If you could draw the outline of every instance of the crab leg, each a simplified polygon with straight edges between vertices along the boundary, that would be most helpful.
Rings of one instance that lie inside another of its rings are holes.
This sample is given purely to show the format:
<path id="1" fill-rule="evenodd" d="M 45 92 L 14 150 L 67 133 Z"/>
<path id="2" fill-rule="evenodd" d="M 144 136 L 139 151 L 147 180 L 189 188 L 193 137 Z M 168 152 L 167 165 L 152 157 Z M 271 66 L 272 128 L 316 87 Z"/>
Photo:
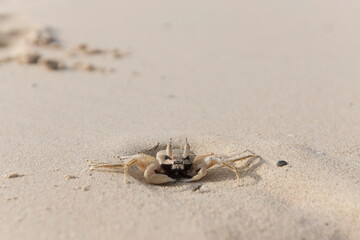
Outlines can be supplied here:
<path id="1" fill-rule="evenodd" d="M 229 168 L 236 174 L 237 180 L 238 181 L 240 180 L 240 176 L 238 172 L 236 167 L 231 164 L 230 164 L 226 162 L 222 162 L 223 165 Z"/>
<path id="2" fill-rule="evenodd" d="M 90 168 L 90 170 L 93 170 L 101 168 L 122 168 L 124 167 L 124 163 L 116 163 L 104 162 L 100 162 L 98 163 L 91 163 Z"/>
<path id="3" fill-rule="evenodd" d="M 125 183 L 128 183 L 128 171 L 131 166 L 135 164 L 135 163 L 139 160 L 135 158 L 131 160 L 125 165 L 124 179 Z"/>
<path id="4" fill-rule="evenodd" d="M 260 157 L 258 156 L 260 155 L 251 154 L 253 155 L 249 155 L 241 157 L 235 157 L 227 159 L 224 159 L 225 162 L 234 162 L 247 159 L 250 158 Z"/>
<path id="5" fill-rule="evenodd" d="M 120 161 L 121 162 L 109 162 L 93 163 L 90 165 L 90 169 L 93 170 L 105 169 L 109 170 L 113 169 L 118 170 L 124 170 L 124 179 L 127 184 L 128 180 L 128 171 L 130 167 L 134 165 L 142 171 L 144 172 L 147 168 L 150 165 L 156 161 L 157 160 L 153 157 L 145 154 L 138 154 L 136 155 L 123 157 L 119 157 Z"/>
<path id="6" fill-rule="evenodd" d="M 207 159 L 204 159 L 209 163 L 209 167 L 210 167 L 216 164 L 221 164 L 235 172 L 238 181 L 240 180 L 240 176 L 238 172 L 238 168 L 232 164 L 232 163 L 243 160 L 260 156 L 253 154 L 241 157 L 237 157 L 237 156 L 245 152 L 246 152 L 245 150 L 244 152 L 237 154 L 232 155 L 229 157 L 216 157 L 214 156 Z"/>
<path id="7" fill-rule="evenodd" d="M 199 156 L 199 157 L 195 159 L 194 165 L 195 169 L 200 169 L 191 179 L 187 179 L 181 180 L 187 182 L 196 181 L 202 178 L 207 174 L 207 170 L 215 165 L 219 164 L 224 166 L 232 170 L 236 175 L 238 181 L 240 180 L 240 176 L 238 172 L 238 168 L 232 164 L 234 163 L 234 162 L 260 156 L 256 155 L 250 151 L 249 150 L 245 150 L 245 151 L 227 156 L 217 156 L 213 154 L 203 155 L 205 156 Z M 239 155 L 244 154 L 242 153 L 249 152 L 253 154 L 249 155 L 248 155 L 240 157 Z"/>
<path id="8" fill-rule="evenodd" d="M 198 156 L 195 157 L 195 160 L 203 159 L 207 157 L 215 155 L 212 153 L 210 154 Z"/>

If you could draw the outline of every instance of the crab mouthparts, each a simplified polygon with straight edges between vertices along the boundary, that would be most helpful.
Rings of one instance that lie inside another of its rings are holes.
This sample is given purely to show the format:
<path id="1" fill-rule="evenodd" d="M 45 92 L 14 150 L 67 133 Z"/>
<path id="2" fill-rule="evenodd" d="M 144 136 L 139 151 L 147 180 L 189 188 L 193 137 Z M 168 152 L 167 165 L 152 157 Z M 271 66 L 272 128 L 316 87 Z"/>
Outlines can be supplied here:
<path id="1" fill-rule="evenodd" d="M 184 170 L 184 165 L 182 164 L 173 164 L 172 166 L 172 170 Z"/>

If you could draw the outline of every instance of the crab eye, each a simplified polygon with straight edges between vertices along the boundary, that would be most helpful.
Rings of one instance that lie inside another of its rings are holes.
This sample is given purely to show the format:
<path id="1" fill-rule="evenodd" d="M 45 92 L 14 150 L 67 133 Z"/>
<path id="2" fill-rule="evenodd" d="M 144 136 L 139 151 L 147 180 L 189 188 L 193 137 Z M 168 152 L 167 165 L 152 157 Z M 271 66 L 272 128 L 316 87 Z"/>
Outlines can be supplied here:
<path id="1" fill-rule="evenodd" d="M 170 157 L 166 155 L 165 157 L 165 161 L 166 160 L 172 159 Z"/>

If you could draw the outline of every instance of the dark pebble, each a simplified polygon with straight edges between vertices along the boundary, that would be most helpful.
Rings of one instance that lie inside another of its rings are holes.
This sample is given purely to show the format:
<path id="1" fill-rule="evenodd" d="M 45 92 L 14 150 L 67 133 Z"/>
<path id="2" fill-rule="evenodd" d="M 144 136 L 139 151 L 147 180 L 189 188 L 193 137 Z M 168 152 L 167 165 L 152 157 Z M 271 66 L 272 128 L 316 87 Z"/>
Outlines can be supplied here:
<path id="1" fill-rule="evenodd" d="M 279 167 L 282 167 L 287 165 L 289 164 L 285 161 L 281 160 L 282 161 L 278 161 L 276 165 Z"/>

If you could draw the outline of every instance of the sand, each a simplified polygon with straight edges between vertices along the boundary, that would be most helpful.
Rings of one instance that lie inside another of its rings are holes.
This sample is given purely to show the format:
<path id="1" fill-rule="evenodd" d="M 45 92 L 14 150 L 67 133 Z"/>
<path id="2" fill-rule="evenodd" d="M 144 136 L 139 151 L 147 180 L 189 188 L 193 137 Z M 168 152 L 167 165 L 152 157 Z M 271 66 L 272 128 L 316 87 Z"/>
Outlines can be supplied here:
<path id="1" fill-rule="evenodd" d="M 358 1 L 344 1 L 340 4 L 330 1 L 277 1 L 273 2 L 241 1 L 218 2 L 212 1 L 84 1 L 46 1 L 4 0 L 0 12 L 0 56 L 6 58 L 0 65 L 0 177 L 0 212 L 0 239 L 303 239 L 360 239 L 360 84 L 359 77 L 360 35 L 357 29 L 360 18 Z M 239 163 L 241 182 L 238 187 L 233 171 L 220 167 L 213 168 L 200 182 L 170 184 L 163 186 L 148 185 L 133 178 L 125 185 L 122 173 L 89 171 L 88 166 L 91 161 L 114 161 L 118 155 L 135 154 L 152 148 L 159 142 L 161 148 L 171 137 L 179 147 L 187 136 L 195 154 L 229 154 L 248 148 L 260 155 L 261 159 Z M 23 39 L 30 31 L 51 28 L 61 46 L 55 47 L 24 45 Z M 13 59 L 19 54 L 34 51 L 46 59 L 55 59 L 70 67 L 48 71 L 42 64 L 20 64 Z M 89 65 L 114 71 L 88 71 Z M 278 168 L 277 161 L 285 161 L 289 164 Z M 8 178 L 13 173 L 22 177 Z"/>

